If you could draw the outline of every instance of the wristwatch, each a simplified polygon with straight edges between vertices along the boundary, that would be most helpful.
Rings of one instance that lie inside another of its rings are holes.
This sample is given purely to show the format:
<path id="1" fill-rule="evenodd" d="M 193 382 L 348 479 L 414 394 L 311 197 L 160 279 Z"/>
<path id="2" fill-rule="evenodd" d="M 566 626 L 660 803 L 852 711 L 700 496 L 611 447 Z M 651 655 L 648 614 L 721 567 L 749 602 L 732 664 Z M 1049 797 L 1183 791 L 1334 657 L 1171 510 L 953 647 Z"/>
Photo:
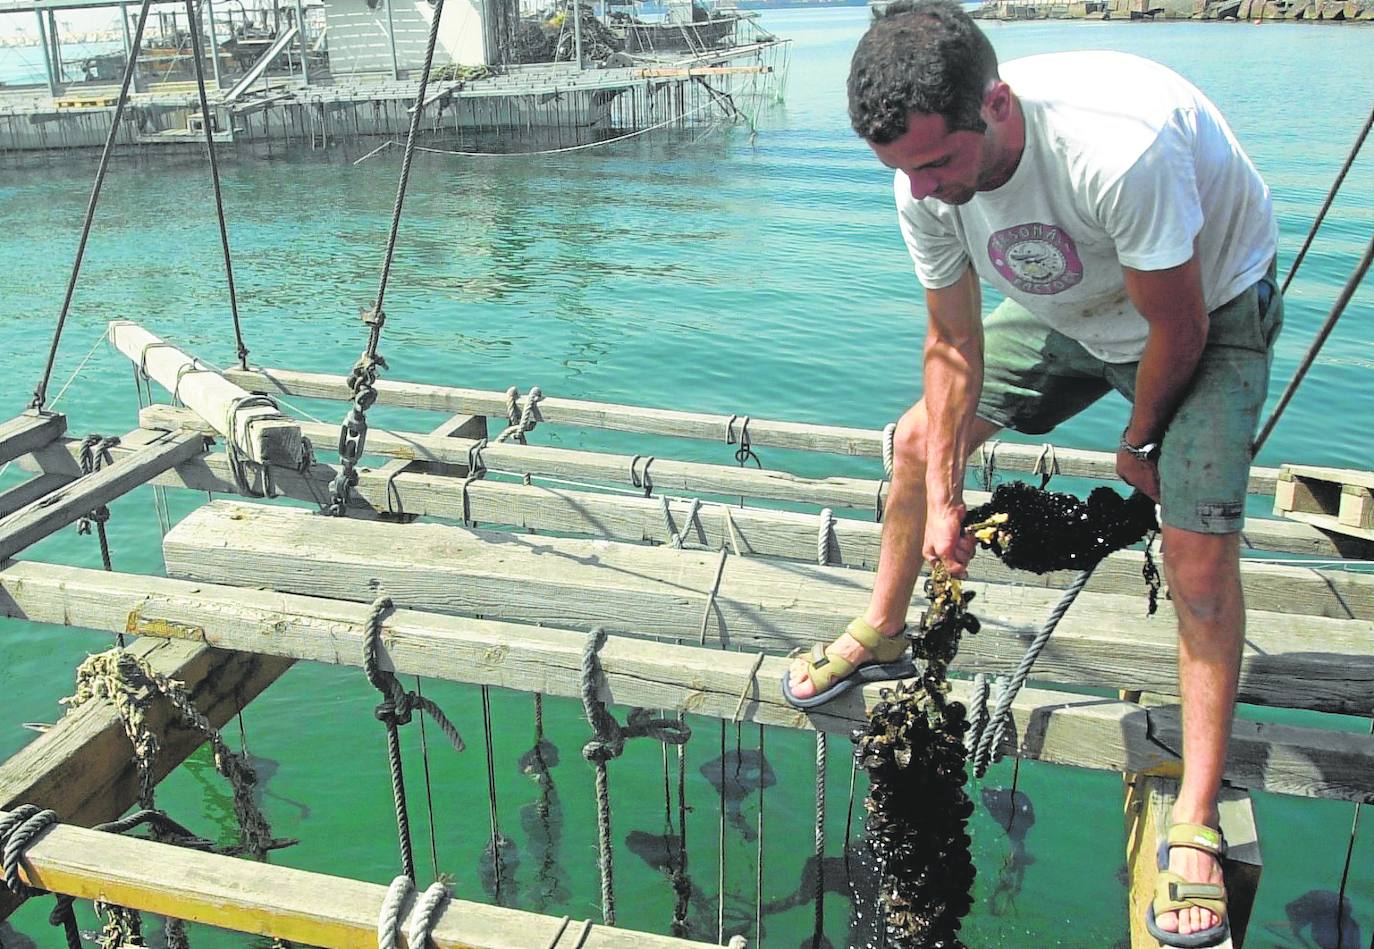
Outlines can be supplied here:
<path id="1" fill-rule="evenodd" d="M 1124 451 L 1140 461 L 1153 462 L 1158 459 L 1160 452 L 1160 443 L 1152 441 L 1140 446 L 1133 446 L 1127 439 L 1126 431 L 1122 432 L 1118 448 L 1120 451 Z"/>

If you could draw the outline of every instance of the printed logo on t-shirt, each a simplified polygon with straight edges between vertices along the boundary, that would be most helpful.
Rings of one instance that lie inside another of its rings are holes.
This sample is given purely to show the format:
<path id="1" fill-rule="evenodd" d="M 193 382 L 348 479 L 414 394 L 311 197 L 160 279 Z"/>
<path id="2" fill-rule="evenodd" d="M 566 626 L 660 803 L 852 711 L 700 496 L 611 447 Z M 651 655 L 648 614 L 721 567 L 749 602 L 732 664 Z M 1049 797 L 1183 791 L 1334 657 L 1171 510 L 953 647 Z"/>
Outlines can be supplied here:
<path id="1" fill-rule="evenodd" d="M 992 264 L 1003 277 L 1021 292 L 1044 295 L 1056 294 L 1077 285 L 1083 278 L 1083 266 L 1072 238 L 1059 227 L 1041 223 L 1028 223 L 1000 230 L 989 236 L 988 253 Z"/>

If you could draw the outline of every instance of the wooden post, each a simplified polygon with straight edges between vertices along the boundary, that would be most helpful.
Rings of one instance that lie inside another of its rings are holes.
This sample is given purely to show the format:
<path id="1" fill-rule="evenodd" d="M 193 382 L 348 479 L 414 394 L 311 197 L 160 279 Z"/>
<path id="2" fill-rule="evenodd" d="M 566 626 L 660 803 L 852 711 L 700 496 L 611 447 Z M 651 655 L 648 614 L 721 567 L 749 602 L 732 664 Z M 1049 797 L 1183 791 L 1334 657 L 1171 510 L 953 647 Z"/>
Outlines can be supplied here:
<path id="1" fill-rule="evenodd" d="M 134 455 L 83 477 L 21 508 L 0 521 L 0 560 L 10 557 L 32 544 L 151 479 L 156 475 L 205 452 L 205 437 L 193 432 L 167 433 L 162 440 L 143 447 Z"/>
<path id="2" fill-rule="evenodd" d="M 0 424 L 0 467 L 14 459 L 34 451 L 62 436 L 66 430 L 66 416 L 57 413 L 26 411 L 20 415 Z"/>
<path id="3" fill-rule="evenodd" d="M 278 938 L 305 945 L 358 949 L 378 946 L 377 922 L 387 891 L 385 886 L 207 853 L 60 824 L 42 833 L 27 849 L 20 865 L 20 879 L 34 887 L 259 936 Z M 576 945 L 588 949 L 704 949 L 708 944 L 602 926 L 591 926 L 578 938 L 582 925 L 545 915 L 454 899 L 443 906 L 428 943 L 440 949 L 515 949 L 532 946 Z M 399 913 L 403 924 L 414 904 L 414 898 Z"/>
<path id="4" fill-rule="evenodd" d="M 251 394 L 130 321 L 114 321 L 109 324 L 110 341 L 138 367 L 204 419 L 222 436 L 232 439 L 248 459 L 256 463 L 296 467 L 300 463 L 303 448 L 300 427 L 270 406 L 235 407 Z"/>

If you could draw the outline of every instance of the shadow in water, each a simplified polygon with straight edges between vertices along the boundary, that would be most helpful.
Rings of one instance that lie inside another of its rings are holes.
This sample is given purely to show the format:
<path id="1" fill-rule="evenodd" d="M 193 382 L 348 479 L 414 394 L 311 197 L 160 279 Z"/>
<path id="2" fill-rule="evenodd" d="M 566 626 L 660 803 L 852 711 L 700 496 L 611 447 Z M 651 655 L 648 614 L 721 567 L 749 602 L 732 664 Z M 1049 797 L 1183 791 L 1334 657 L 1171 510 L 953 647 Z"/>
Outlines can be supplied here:
<path id="1" fill-rule="evenodd" d="M 700 765 L 699 772 L 714 788 L 718 798 L 723 785 L 728 824 L 735 829 L 743 840 L 753 842 L 757 837 L 757 827 L 750 821 L 746 821 L 743 812 L 744 801 L 757 797 L 758 789 L 772 787 L 777 783 L 776 775 L 767 759 L 756 749 L 737 747 L 728 750 L 723 758 L 719 756 Z"/>
<path id="2" fill-rule="evenodd" d="M 1033 805 L 1029 797 L 1019 790 L 983 787 L 981 791 L 982 802 L 990 817 L 1007 833 L 1010 849 L 999 869 L 989 900 L 991 914 L 1000 916 L 1011 910 L 1022 888 L 1026 869 L 1035 862 L 1025 846 L 1026 838 L 1036 819 Z"/>
<path id="3" fill-rule="evenodd" d="M 1354 918 L 1351 904 L 1348 899 L 1338 900 L 1338 893 L 1328 890 L 1311 890 L 1285 905 L 1287 921 L 1266 923 L 1263 929 L 1287 941 L 1296 940 L 1303 946 L 1311 946 L 1320 949 L 1367 949 L 1360 927 Z"/>
<path id="4" fill-rule="evenodd" d="M 550 769 L 559 763 L 558 748 L 546 739 L 541 739 L 520 757 L 518 767 L 521 773 L 535 781 L 538 787 L 538 795 L 535 801 L 523 806 L 520 812 L 521 825 L 527 840 L 531 858 L 536 862 L 535 891 L 532 896 L 533 910 L 543 913 L 549 905 L 566 903 L 570 895 L 566 874 L 559 868 L 559 855 L 562 841 L 563 809 Z"/>
<path id="5" fill-rule="evenodd" d="M 12 929 L 8 923 L 0 923 L 0 949 L 38 949 L 38 944 L 28 937 L 18 933 Z"/>

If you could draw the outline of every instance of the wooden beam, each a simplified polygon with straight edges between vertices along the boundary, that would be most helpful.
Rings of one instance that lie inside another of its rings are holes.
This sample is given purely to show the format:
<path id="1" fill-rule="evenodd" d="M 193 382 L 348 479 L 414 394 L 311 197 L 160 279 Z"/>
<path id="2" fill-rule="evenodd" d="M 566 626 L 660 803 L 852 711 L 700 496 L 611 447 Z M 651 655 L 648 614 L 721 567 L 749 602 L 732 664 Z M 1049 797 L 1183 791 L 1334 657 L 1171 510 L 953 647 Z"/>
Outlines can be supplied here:
<path id="1" fill-rule="evenodd" d="M 419 517 L 419 513 L 406 511 L 394 483 L 397 476 L 406 472 L 446 475 L 465 477 L 469 469 L 465 459 L 461 464 L 400 458 L 395 458 L 385 464 L 375 472 L 376 477 L 385 479 L 388 506 L 384 516 L 410 523 Z M 460 414 L 447 419 L 430 432 L 430 436 L 440 438 L 451 437 L 474 441 L 486 438 L 488 433 L 486 417 Z M 399 505 L 400 510 L 393 510 L 392 503 Z M 382 514 L 373 509 L 367 513 Z M 356 516 L 357 512 L 349 511 Z"/>
<path id="2" fill-rule="evenodd" d="M 666 521 L 662 500 L 488 480 L 475 481 L 466 488 L 468 514 L 474 522 L 565 534 L 584 534 L 631 542 L 667 543 L 681 530 L 688 548 L 738 546 L 742 554 L 814 562 L 820 518 L 813 514 L 729 505 L 728 518 L 725 505 L 706 501 L 692 519 L 689 501 L 671 499 Z M 1374 575 L 1248 560 L 1242 562 L 1242 583 L 1248 607 L 1254 610 L 1374 621 Z M 464 488 L 455 479 L 407 472 L 392 478 L 382 469 L 360 468 L 351 517 L 387 515 L 398 505 L 406 514 L 462 520 Z M 841 517 L 835 521 L 831 546 L 832 564 L 871 570 L 877 567 L 881 524 Z M 236 489 L 224 454 L 214 454 L 187 463 L 153 480 L 156 485 L 232 495 Z M 1124 550 L 1112 555 L 1098 568 L 1086 589 L 1093 592 L 1140 596 L 1143 553 Z M 974 580 L 1062 589 L 1075 577 L 1070 571 L 1039 576 L 1010 570 L 986 553 L 972 562 Z M 325 496 L 337 469 L 318 463 L 308 477 L 286 469 L 274 469 L 273 485 L 286 496 L 312 503 Z M 59 446 L 52 446 L 24 464 L 49 472 L 67 474 L 79 470 Z M 1279 537 L 1306 550 L 1299 532 L 1317 533 L 1292 522 L 1266 521 L 1289 532 Z M 425 467 L 427 462 L 404 462 Z"/>
<path id="3" fill-rule="evenodd" d="M 194 432 L 175 432 L 145 446 L 105 467 L 41 497 L 0 520 L 0 561 L 9 558 L 33 543 L 75 521 L 84 515 L 148 481 L 157 475 L 205 452 L 206 445 L 204 437 Z"/>
<path id="4" fill-rule="evenodd" d="M 1126 789 L 1126 820 L 1129 924 L 1132 949 L 1160 949 L 1160 944 L 1149 933 L 1144 922 L 1146 908 L 1152 901 L 1158 875 L 1157 854 L 1170 822 L 1178 785 L 1176 777 L 1137 774 L 1130 776 Z M 1251 916 L 1263 866 L 1257 827 L 1250 793 L 1237 788 L 1224 787 L 1219 798 L 1220 827 L 1229 847 L 1223 863 L 1231 937 L 1219 947 L 1242 946 Z"/>
<path id="5" fill-rule="evenodd" d="M 0 520 L 51 493 L 55 490 L 71 482 L 73 478 L 62 475 L 44 473 L 32 477 L 0 494 Z"/>
<path id="6" fill-rule="evenodd" d="M 204 419 L 222 436 L 231 437 L 248 459 L 254 462 L 293 466 L 299 463 L 303 449 L 299 426 L 270 406 L 237 406 L 249 393 L 197 360 L 129 321 L 111 321 L 108 330 L 110 341 L 142 371 Z"/>
<path id="7" fill-rule="evenodd" d="M 613 630 L 697 643 L 705 615 L 709 642 L 740 649 L 783 653 L 828 638 L 866 607 L 874 577 L 857 571 L 731 557 L 715 592 L 718 560 L 714 552 L 474 531 L 437 524 L 392 525 L 316 517 L 303 510 L 216 500 L 187 516 L 163 540 L 169 576 L 369 602 L 381 590 L 411 608 L 584 629 L 603 624 Z M 1374 710 L 1374 623 L 1250 612 L 1240 689 L 1241 701 L 1358 714 Z M 1037 665 L 1037 679 L 1088 686 L 1125 687 L 1176 695 L 1177 644 L 1170 605 L 1162 603 L 1159 616 L 1146 620 L 1142 599 L 1084 593 L 1061 623 Z M 1055 591 L 975 582 L 983 633 L 965 639 L 955 668 L 992 672 L 1013 670 L 1059 597 Z"/>
<path id="8" fill-rule="evenodd" d="M 547 397 L 538 401 L 538 419 L 552 423 L 651 434 L 724 441 L 731 415 L 689 412 Z M 876 457 L 882 454 L 882 431 L 751 418 L 748 431 L 753 445 Z M 451 413 L 466 412 L 506 418 L 505 393 L 431 385 L 378 380 L 379 403 Z M 315 398 L 350 400 L 345 377 L 276 369 L 226 370 L 226 377 L 252 391 Z M 1057 449 L 1055 453 L 1056 468 L 1065 476 L 1115 479 L 1115 455 L 1109 452 Z M 1002 441 L 996 446 L 995 459 L 998 469 L 1027 472 L 1034 470 L 1043 453 L 1043 447 Z M 1272 495 L 1278 469 L 1253 467 L 1249 487 L 1251 493 Z M 747 411 L 735 416 L 734 430 L 737 436 Z M 969 466 L 982 466 L 976 453 Z"/>
<path id="9" fill-rule="evenodd" d="M 672 459 L 553 448 L 509 442 L 488 444 L 481 451 L 483 463 L 490 469 L 518 474 L 537 474 L 561 479 L 609 481 L 629 488 L 637 478 L 648 477 L 657 493 L 711 494 L 784 500 L 816 505 L 875 510 L 884 485 L 876 480 L 842 477 L 811 479 L 776 470 L 678 461 Z M 465 464 L 476 440 L 373 429 L 368 432 L 366 452 L 406 459 L 452 464 Z M 139 416 L 144 427 L 204 429 L 204 421 L 174 407 L 157 405 L 145 409 Z M 318 445 L 337 437 L 338 426 L 303 422 L 300 431 Z"/>
<path id="10" fill-rule="evenodd" d="M 709 66 L 644 68 L 636 71 L 636 78 L 640 79 L 709 76 L 744 74 L 764 74 L 773 72 L 773 67 L 769 66 L 755 65 L 751 66 Z"/>
<path id="11" fill-rule="evenodd" d="M 387 890 L 385 886 L 207 853 L 60 824 L 42 833 L 25 851 L 19 875 L 30 886 L 245 933 L 338 949 L 376 949 L 377 922 Z M 519 949 L 531 946 L 580 946 L 586 949 L 687 949 L 709 944 L 594 925 L 579 942 L 580 925 L 563 919 L 457 899 L 445 905 L 428 942 L 439 949 Z M 413 903 L 403 906 L 400 918 L 405 921 Z M 397 945 L 414 948 L 404 937 Z"/>
<path id="12" fill-rule="evenodd" d="M 40 448 L 65 434 L 66 428 L 66 417 L 62 414 L 47 412 L 40 413 L 31 410 L 0 424 L 0 465 L 6 464 L 14 459 Z"/>
<path id="13" fill-rule="evenodd" d="M 129 629 L 145 636 L 164 636 L 333 664 L 360 666 L 367 605 L 310 596 L 15 561 L 0 569 L 0 612 L 32 620 L 102 629 Z M 705 716 L 758 723 L 847 734 L 865 722 L 866 709 L 881 699 L 879 686 L 853 691 L 807 716 L 784 702 L 778 683 L 788 660 L 766 656 L 755 673 L 754 654 L 611 636 L 599 654 L 605 677 L 598 690 L 602 700 L 620 705 L 674 709 Z M 393 671 L 569 697 L 579 696 L 585 632 L 400 609 L 384 621 L 381 665 Z M 1176 706 L 1146 709 L 1133 703 L 1026 687 L 1013 705 L 1014 727 L 1005 747 L 1036 760 L 1114 771 L 1152 771 L 1177 766 L 1181 729 Z M 1298 795 L 1374 801 L 1374 736 L 1236 720 L 1226 775 L 1236 785 Z M 966 680 L 952 682 L 952 697 L 967 703 L 973 690 Z"/>
<path id="14" fill-rule="evenodd" d="M 0 808 L 13 808 L 25 802 L 53 808 L 68 822 L 89 826 L 117 818 L 138 800 L 139 782 L 127 736 L 112 703 L 97 699 L 69 712 L 39 737 L 0 765 Z M 130 652 L 147 660 L 155 670 L 184 683 L 196 706 L 219 728 L 293 664 L 290 659 L 214 649 L 202 642 L 143 637 L 129 644 Z M 162 743 L 154 767 L 154 779 L 160 781 L 203 743 L 200 734 L 183 726 L 164 701 L 150 706 L 146 721 Z M 7 891 L 0 891 L 0 921 L 16 908 Z"/>

